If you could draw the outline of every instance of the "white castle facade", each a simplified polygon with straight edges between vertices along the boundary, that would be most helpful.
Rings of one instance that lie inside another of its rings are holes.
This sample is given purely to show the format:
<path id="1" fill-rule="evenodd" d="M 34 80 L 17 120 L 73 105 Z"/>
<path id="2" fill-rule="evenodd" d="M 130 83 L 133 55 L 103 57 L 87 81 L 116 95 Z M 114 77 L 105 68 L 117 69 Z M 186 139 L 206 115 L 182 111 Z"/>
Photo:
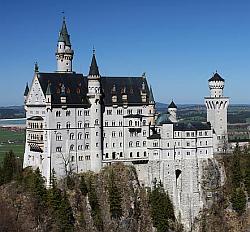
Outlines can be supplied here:
<path id="1" fill-rule="evenodd" d="M 135 77 L 105 77 L 100 75 L 94 52 L 88 76 L 75 73 L 72 68 L 72 62 L 74 53 L 71 46 L 70 39 L 64 19 L 60 33 L 56 52 L 57 66 L 57 71 L 53 73 L 41 73 L 36 66 L 31 86 L 26 86 L 24 97 L 27 122 L 26 141 L 23 167 L 32 166 L 35 170 L 38 166 L 49 187 L 50 179 L 53 169 L 59 178 L 70 172 L 81 173 L 89 170 L 97 172 L 104 166 L 116 162 L 122 162 L 126 164 L 133 164 L 137 169 L 139 180 L 148 187 L 157 181 L 161 181 L 174 203 L 176 211 L 180 214 L 183 222 L 189 227 L 203 205 L 200 182 L 202 171 L 200 166 L 202 161 L 213 157 L 213 153 L 222 151 L 227 140 L 227 116 L 228 98 L 223 96 L 224 81 L 217 72 L 209 81 L 210 96 L 205 98 L 207 110 L 207 122 L 181 123 L 177 118 L 177 108 L 172 100 L 167 113 L 158 115 L 155 110 L 155 103 L 152 90 L 149 86 L 145 76 Z"/>

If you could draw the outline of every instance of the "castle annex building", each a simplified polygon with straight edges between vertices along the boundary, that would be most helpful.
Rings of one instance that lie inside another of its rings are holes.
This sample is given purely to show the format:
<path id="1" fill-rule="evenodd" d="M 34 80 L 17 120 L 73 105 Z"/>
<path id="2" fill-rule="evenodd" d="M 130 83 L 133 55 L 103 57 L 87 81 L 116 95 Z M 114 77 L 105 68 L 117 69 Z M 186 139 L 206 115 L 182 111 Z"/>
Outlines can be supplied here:
<path id="1" fill-rule="evenodd" d="M 81 173 L 89 170 L 97 172 L 104 166 L 116 162 L 123 162 L 127 164 L 132 164 L 136 167 L 140 181 L 147 186 L 151 186 L 156 181 L 161 181 L 174 202 L 175 208 L 181 215 L 183 221 L 189 226 L 197 215 L 202 206 L 202 190 L 200 184 L 202 172 L 201 166 L 203 161 L 213 157 L 214 153 L 224 150 L 227 139 L 227 116 L 228 98 L 223 96 L 224 80 L 217 72 L 209 81 L 210 96 L 205 98 L 207 110 L 207 122 L 195 122 L 183 123 L 177 119 L 177 107 L 172 100 L 166 112 L 160 115 L 155 112 L 155 102 L 152 90 L 144 75 L 136 77 L 110 77 L 101 75 L 97 64 L 95 52 L 93 54 L 88 76 L 73 72 L 72 63 L 74 54 L 64 18 L 59 35 L 56 54 L 57 66 L 57 71 L 53 73 L 44 73 L 39 71 L 36 64 L 33 79 L 31 85 L 26 87 L 24 97 L 27 121 L 26 140 L 23 167 L 31 166 L 35 169 L 39 168 L 49 187 L 52 169 L 59 178 L 70 172 Z"/>

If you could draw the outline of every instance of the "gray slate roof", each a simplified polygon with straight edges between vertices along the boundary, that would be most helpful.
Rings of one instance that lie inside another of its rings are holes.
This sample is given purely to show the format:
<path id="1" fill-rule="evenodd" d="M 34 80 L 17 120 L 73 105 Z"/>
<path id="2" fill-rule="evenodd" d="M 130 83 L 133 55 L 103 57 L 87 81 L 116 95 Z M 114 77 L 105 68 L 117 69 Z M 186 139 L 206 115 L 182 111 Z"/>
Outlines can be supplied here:
<path id="1" fill-rule="evenodd" d="M 82 74 L 70 73 L 38 73 L 38 78 L 44 94 L 46 95 L 47 89 L 49 84 L 49 91 L 51 94 L 52 108 L 61 107 L 61 96 L 62 86 L 65 86 L 66 104 L 69 107 L 91 107 L 87 97 L 88 83 L 87 76 L 83 76 Z M 127 105 L 145 105 L 149 104 L 149 98 L 150 92 L 149 87 L 145 78 L 141 77 L 100 77 L 103 94 L 104 97 L 103 100 L 105 106 L 109 106 L 113 105 L 112 100 L 112 96 L 115 95 L 117 96 L 117 101 L 116 105 L 123 105 L 122 95 L 125 93 L 127 96 Z M 144 82 L 145 88 L 145 92 L 147 96 L 146 103 L 142 102 L 141 93 L 141 89 Z M 113 86 L 115 86 L 115 92 L 111 90 L 113 90 Z"/>
<path id="2" fill-rule="evenodd" d="M 222 82 L 226 81 L 216 72 L 213 76 L 213 77 L 209 79 L 209 83 L 211 81 L 224 81 Z"/>

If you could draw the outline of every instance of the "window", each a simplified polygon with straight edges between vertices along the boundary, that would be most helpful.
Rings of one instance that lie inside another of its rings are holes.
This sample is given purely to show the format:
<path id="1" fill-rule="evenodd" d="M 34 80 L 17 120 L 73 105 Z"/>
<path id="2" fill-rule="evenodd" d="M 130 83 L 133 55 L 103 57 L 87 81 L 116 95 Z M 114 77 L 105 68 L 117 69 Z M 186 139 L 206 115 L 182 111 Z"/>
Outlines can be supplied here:
<path id="1" fill-rule="evenodd" d="M 56 148 L 56 152 L 61 152 L 62 148 L 61 146 L 57 147 Z"/>
<path id="2" fill-rule="evenodd" d="M 207 130 L 206 132 L 205 130 L 205 136 L 209 135 L 208 134 Z"/>
<path id="3" fill-rule="evenodd" d="M 79 156 L 79 161 L 82 161 L 83 160 L 83 156 Z"/>
<path id="4" fill-rule="evenodd" d="M 186 135 L 188 137 L 190 137 L 190 132 L 187 132 Z"/>
<path id="5" fill-rule="evenodd" d="M 205 144 L 208 145 L 208 142 L 206 140 Z"/>
<path id="6" fill-rule="evenodd" d="M 78 110 L 78 116 L 82 116 L 82 110 Z"/>
<path id="7" fill-rule="evenodd" d="M 128 109 L 127 112 L 127 114 L 132 114 L 132 109 Z"/>
<path id="8" fill-rule="evenodd" d="M 57 124 L 57 129 L 61 129 L 61 123 L 59 121 Z"/>
<path id="9" fill-rule="evenodd" d="M 70 133 L 70 140 L 74 140 L 74 133 Z"/>
<path id="10" fill-rule="evenodd" d="M 117 115 L 122 115 L 122 109 L 118 109 L 117 111 Z"/>
<path id="11" fill-rule="evenodd" d="M 131 140 L 129 143 L 129 147 L 132 147 L 133 146 L 133 142 Z"/>
<path id="12" fill-rule="evenodd" d="M 83 150 L 83 146 L 82 145 L 78 145 L 78 150 Z"/>
<path id="13" fill-rule="evenodd" d="M 143 120 L 143 126 L 146 126 L 146 120 Z"/>
<path id="14" fill-rule="evenodd" d="M 147 152 L 145 150 L 144 152 L 144 157 L 146 157 L 147 156 Z"/>
<path id="15" fill-rule="evenodd" d="M 95 121 L 95 125 L 99 125 L 99 120 L 97 118 Z"/>
<path id="16" fill-rule="evenodd" d="M 119 121 L 119 126 L 122 126 L 122 121 Z"/>
<path id="17" fill-rule="evenodd" d="M 187 146 L 190 146 L 190 142 L 187 142 Z"/>
<path id="18" fill-rule="evenodd" d="M 130 153 L 130 157 L 132 157 L 133 156 L 131 151 Z"/>
<path id="19" fill-rule="evenodd" d="M 146 145 L 146 141 L 143 141 L 143 147 L 147 146 Z"/>
<path id="20" fill-rule="evenodd" d="M 80 120 L 78 123 L 78 128 L 82 128 L 82 122 Z"/>
<path id="21" fill-rule="evenodd" d="M 60 111 L 56 111 L 56 117 L 61 117 L 61 112 Z"/>
<path id="22" fill-rule="evenodd" d="M 70 127 L 70 122 L 67 122 L 66 124 L 66 128 L 69 129 Z"/>
<path id="23" fill-rule="evenodd" d="M 112 126 L 115 126 L 115 121 L 112 121 Z"/>
<path id="24" fill-rule="evenodd" d="M 82 133 L 80 131 L 78 134 L 78 140 L 82 140 Z"/>
<path id="25" fill-rule="evenodd" d="M 70 110 L 67 110 L 66 112 L 66 116 L 70 116 Z"/>
<path id="26" fill-rule="evenodd" d="M 100 133 L 96 132 L 96 136 L 100 135 L 98 134 Z"/>
<path id="27" fill-rule="evenodd" d="M 200 136 L 202 136 L 202 132 L 200 130 L 199 135 Z"/>
<path id="28" fill-rule="evenodd" d="M 107 110 L 107 115 L 112 115 L 112 110 Z"/>
<path id="29" fill-rule="evenodd" d="M 123 157 L 123 153 L 121 151 L 120 153 L 120 157 Z"/>
<path id="30" fill-rule="evenodd" d="M 73 151 L 74 149 L 74 145 L 72 143 L 70 146 L 70 151 Z"/>
<path id="31" fill-rule="evenodd" d="M 157 147 L 158 146 L 158 142 L 153 142 L 153 147 Z"/>
<path id="32" fill-rule="evenodd" d="M 139 157 L 139 152 L 137 152 L 137 157 Z"/>
<path id="33" fill-rule="evenodd" d="M 190 155 L 190 152 L 187 152 L 187 155 Z"/>
<path id="34" fill-rule="evenodd" d="M 115 143 L 112 143 L 112 147 L 114 148 L 115 147 Z"/>
<path id="35" fill-rule="evenodd" d="M 85 139 L 89 139 L 89 132 L 86 132 L 85 135 Z"/>
<path id="36" fill-rule="evenodd" d="M 114 131 L 112 131 L 112 137 L 115 137 L 116 136 L 116 132 Z"/>
<path id="37" fill-rule="evenodd" d="M 108 147 L 108 143 L 106 143 L 106 149 Z"/>
<path id="38" fill-rule="evenodd" d="M 195 136 L 194 132 L 191 132 L 191 136 L 194 137 Z"/>
<path id="39" fill-rule="evenodd" d="M 57 133 L 56 136 L 56 141 L 61 141 L 62 139 L 61 133 Z"/>
<path id="40" fill-rule="evenodd" d="M 137 109 L 137 114 L 142 114 L 142 109 Z"/>
<path id="41" fill-rule="evenodd" d="M 140 146 L 140 142 L 138 141 L 136 141 L 136 147 L 139 147 Z"/>
<path id="42" fill-rule="evenodd" d="M 85 150 L 88 150 L 89 148 L 89 143 L 86 143 L 85 146 Z"/>
<path id="43" fill-rule="evenodd" d="M 85 110 L 87 111 L 84 111 L 84 115 L 87 116 L 89 116 L 89 110 Z"/>
<path id="44" fill-rule="evenodd" d="M 96 147 L 100 146 L 98 145 L 100 144 L 96 143 Z"/>
<path id="45" fill-rule="evenodd" d="M 84 128 L 88 128 L 90 124 L 88 123 L 90 122 L 85 122 L 84 126 L 86 127 Z"/>
<path id="46" fill-rule="evenodd" d="M 119 131 L 119 137 L 122 137 L 122 131 Z"/>
<path id="47" fill-rule="evenodd" d="M 85 155 L 85 160 L 90 160 L 90 156 L 88 154 L 86 157 Z"/>
<path id="48" fill-rule="evenodd" d="M 109 158 L 109 154 L 107 152 L 106 154 L 106 158 Z"/>
<path id="49" fill-rule="evenodd" d="M 129 126 L 132 126 L 132 120 L 129 121 Z"/>
<path id="50" fill-rule="evenodd" d="M 105 121 L 105 126 L 108 126 L 108 121 Z"/>
<path id="51" fill-rule="evenodd" d="M 120 147 L 122 147 L 122 143 L 120 141 Z"/>

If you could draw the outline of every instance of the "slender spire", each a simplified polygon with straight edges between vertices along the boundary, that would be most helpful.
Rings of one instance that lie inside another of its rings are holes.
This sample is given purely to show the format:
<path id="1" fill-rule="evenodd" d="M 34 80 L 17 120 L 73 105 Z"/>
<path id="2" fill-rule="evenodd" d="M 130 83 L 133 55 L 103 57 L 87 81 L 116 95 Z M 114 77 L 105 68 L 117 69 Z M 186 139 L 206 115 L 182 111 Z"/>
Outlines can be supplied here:
<path id="1" fill-rule="evenodd" d="M 29 92 L 29 88 L 28 83 L 27 81 L 26 86 L 24 93 L 25 98 L 28 94 Z"/>
<path id="2" fill-rule="evenodd" d="M 46 93 L 46 95 L 51 95 L 51 86 L 50 88 L 51 84 L 49 83 L 48 82 Z"/>
<path id="3" fill-rule="evenodd" d="M 37 62 L 35 62 L 34 72 L 37 73 L 39 72 L 39 67 Z"/>
<path id="4" fill-rule="evenodd" d="M 59 37 L 58 42 L 64 42 L 66 46 L 71 46 L 70 39 L 70 35 L 68 33 L 66 23 L 65 16 L 63 16 L 63 21 L 61 30 L 59 34 Z"/>
<path id="5" fill-rule="evenodd" d="M 95 56 L 95 49 L 93 49 L 93 54 L 90 68 L 89 73 L 89 75 L 94 75 L 99 76 L 100 74 L 99 75 L 99 70 L 97 64 Z"/>
<path id="6" fill-rule="evenodd" d="M 154 98 L 153 93 L 151 86 L 150 85 L 149 98 L 149 102 L 154 102 Z"/>

